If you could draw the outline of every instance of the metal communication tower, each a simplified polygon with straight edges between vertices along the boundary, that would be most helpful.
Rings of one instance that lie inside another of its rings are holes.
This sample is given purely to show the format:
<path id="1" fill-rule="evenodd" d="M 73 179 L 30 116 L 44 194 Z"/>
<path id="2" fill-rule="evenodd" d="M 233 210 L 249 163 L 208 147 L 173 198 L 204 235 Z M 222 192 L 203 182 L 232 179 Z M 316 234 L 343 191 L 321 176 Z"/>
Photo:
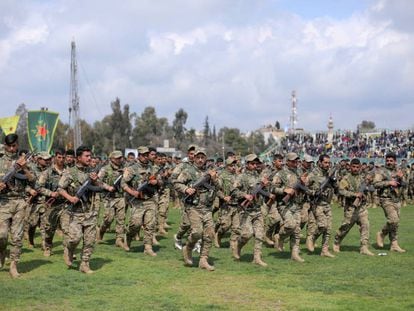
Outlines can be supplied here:
<path id="1" fill-rule="evenodd" d="M 71 69 L 70 92 L 69 115 L 69 124 L 73 132 L 73 148 L 76 150 L 82 143 L 81 135 L 80 118 L 78 89 L 77 70 L 76 49 L 76 45 L 73 40 L 71 43 Z"/>
<path id="2" fill-rule="evenodd" d="M 294 91 L 292 91 L 291 101 L 292 107 L 291 107 L 290 126 L 290 132 L 294 134 L 297 127 L 298 118 L 297 120 L 297 105 L 296 92 Z"/>

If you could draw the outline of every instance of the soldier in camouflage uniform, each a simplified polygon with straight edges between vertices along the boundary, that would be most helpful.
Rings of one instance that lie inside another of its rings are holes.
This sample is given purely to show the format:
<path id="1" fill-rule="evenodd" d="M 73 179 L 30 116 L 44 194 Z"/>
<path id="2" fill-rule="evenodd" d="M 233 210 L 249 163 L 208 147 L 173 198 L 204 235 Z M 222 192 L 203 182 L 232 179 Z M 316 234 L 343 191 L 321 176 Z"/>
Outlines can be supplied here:
<path id="1" fill-rule="evenodd" d="M 361 164 L 359 159 L 352 159 L 350 163 L 350 173 L 344 175 L 339 183 L 339 192 L 344 198 L 345 205 L 344 208 L 344 217 L 341 225 L 336 233 L 333 248 L 333 252 L 340 252 L 340 245 L 342 241 L 354 225 L 356 222 L 360 227 L 360 253 L 364 255 L 373 256 L 374 254 L 368 249 L 369 243 L 369 222 L 368 217 L 367 202 L 365 193 L 361 191 L 361 185 L 368 187 L 361 171 Z"/>
<path id="2" fill-rule="evenodd" d="M 311 211 L 310 206 L 310 201 L 309 196 L 305 194 L 303 199 L 301 213 L 301 221 L 300 226 L 302 230 L 304 228 L 306 224 L 309 226 L 316 226 L 316 224 L 315 219 Z M 310 155 L 306 154 L 305 154 L 300 168 L 298 168 L 298 175 L 300 176 L 304 175 L 304 173 L 307 177 L 313 169 L 313 165 L 314 161 L 312 157 Z"/>
<path id="3" fill-rule="evenodd" d="M 45 220 L 44 216 L 43 216 L 46 210 L 45 197 L 39 193 L 36 183 L 38 181 L 41 174 L 50 167 L 51 161 L 51 155 L 47 152 L 41 152 L 37 154 L 36 160 L 37 164 L 31 166 L 31 170 L 35 177 L 35 181 L 29 185 L 31 195 L 29 199 L 27 208 L 26 213 L 26 226 L 25 230 L 28 238 L 29 244 L 29 248 L 34 248 L 34 239 L 36 228 L 39 225 L 42 241 L 42 249 L 44 249 L 45 234 L 44 227 L 44 223 L 41 222 Z"/>
<path id="4" fill-rule="evenodd" d="M 126 235 L 128 250 L 131 242 L 141 227 L 144 231 L 144 253 L 153 257 L 157 255 L 153 250 L 153 238 L 155 234 L 156 216 L 156 211 L 158 203 L 158 199 L 157 195 L 158 187 L 162 182 L 160 176 L 156 176 L 154 168 L 150 166 L 148 157 L 149 153 L 148 147 L 140 146 L 138 149 L 138 161 L 134 165 L 127 167 L 124 171 L 121 183 L 122 189 L 128 194 L 127 199 L 131 205 L 131 213 L 128 230 Z M 145 183 L 147 183 L 145 187 L 140 191 L 136 190 Z"/>
<path id="5" fill-rule="evenodd" d="M 316 197 L 311 207 L 314 215 L 317 226 L 316 232 L 308 231 L 307 242 L 308 250 L 313 252 L 313 244 L 320 234 L 322 237 L 322 250 L 320 255 L 324 257 L 336 257 L 329 252 L 329 243 L 332 225 L 332 213 L 331 202 L 335 188 L 334 182 L 329 182 L 327 187 L 320 194 L 321 186 L 330 176 L 330 168 L 331 164 L 330 157 L 325 154 L 320 155 L 317 167 L 308 175 L 308 186 L 311 196 Z"/>
<path id="6" fill-rule="evenodd" d="M 157 156 L 160 160 L 160 166 L 163 170 L 162 174 L 163 182 L 163 186 L 159 190 L 159 195 L 158 218 L 158 233 L 161 235 L 167 235 L 166 229 L 172 228 L 167 224 L 167 218 L 170 200 L 170 196 L 171 184 L 169 181 L 169 177 L 172 170 L 170 165 L 167 161 L 167 156 L 162 153 L 158 153 Z"/>
<path id="7" fill-rule="evenodd" d="M 266 178 L 260 178 L 256 168 L 261 163 L 256 154 L 250 154 L 245 157 L 246 163 L 246 170 L 238 176 L 234 185 L 234 190 L 232 194 L 237 200 L 244 201 L 240 204 L 241 208 L 241 235 L 237 243 L 237 253 L 235 257 L 236 259 L 240 259 L 241 248 L 246 244 L 253 235 L 255 239 L 254 248 L 254 256 L 253 263 L 265 267 L 268 265 L 262 260 L 262 246 L 264 238 L 264 221 L 261 207 L 264 203 L 263 197 L 259 194 L 255 196 L 251 194 L 257 186 L 261 184 L 265 187 L 270 183 Z"/>
<path id="8" fill-rule="evenodd" d="M 215 267 L 208 263 L 208 258 L 214 237 L 214 227 L 212 213 L 212 207 L 216 194 L 216 182 L 217 174 L 215 170 L 206 170 L 206 155 L 205 151 L 201 149 L 197 149 L 194 153 L 194 164 L 186 166 L 177 177 L 174 182 L 175 189 L 185 197 L 184 203 L 190 224 L 191 231 L 186 244 L 182 249 L 185 266 L 193 266 L 192 251 L 199 239 L 201 239 L 201 244 L 199 268 L 214 271 Z M 205 183 L 196 189 L 195 183 L 205 176 Z"/>
<path id="9" fill-rule="evenodd" d="M 390 250 L 401 253 L 406 251 L 400 247 L 398 243 L 398 229 L 400 220 L 401 198 L 401 187 L 404 183 L 404 175 L 402 171 L 398 170 L 396 166 L 397 162 L 396 154 L 392 153 L 388 153 L 385 158 L 386 164 L 384 168 L 378 170 L 375 175 L 373 185 L 378 191 L 380 199 L 380 204 L 384 211 L 387 221 L 381 231 L 377 233 L 377 243 L 378 247 L 383 248 L 384 246 L 384 237 L 388 235 L 391 243 Z"/>
<path id="10" fill-rule="evenodd" d="M 18 149 L 18 136 L 15 134 L 10 134 L 5 137 L 4 144 L 4 153 L 0 158 L 0 177 L 2 178 L 0 182 L 0 269 L 4 266 L 5 262 L 8 237 L 9 233 L 11 239 L 10 243 L 11 247 L 10 252 L 10 266 L 9 273 L 12 278 L 16 278 L 20 276 L 17 269 L 17 263 L 19 262 L 21 253 L 24 228 L 24 220 L 26 204 L 25 199 L 25 193 L 28 189 L 27 182 L 33 182 L 34 177 L 28 169 L 27 162 L 23 157 L 19 158 L 17 153 Z M 5 183 L 3 177 L 14 167 L 16 167 L 16 171 L 25 176 L 27 180 L 13 175 L 9 182 Z"/>
<path id="11" fill-rule="evenodd" d="M 86 192 L 85 198 L 79 198 L 76 194 L 80 187 L 89 180 L 96 187 L 102 188 L 108 191 L 114 191 L 114 187 L 98 182 L 98 177 L 97 172 L 90 172 L 91 150 L 87 147 L 81 146 L 76 149 L 76 165 L 65 170 L 58 184 L 58 191 L 68 202 L 66 208 L 69 215 L 69 229 L 65 244 L 64 253 L 64 257 L 65 263 L 68 267 L 72 267 L 73 255 L 82 238 L 83 244 L 81 259 L 81 263 L 79 269 L 81 272 L 89 274 L 93 273 L 89 265 L 90 258 L 92 254 L 96 240 L 96 232 L 98 212 L 98 208 L 94 199 L 95 192 L 92 189 Z"/>
<path id="12" fill-rule="evenodd" d="M 220 246 L 223 235 L 231 228 L 230 242 L 230 246 L 233 256 L 236 254 L 237 248 L 237 241 L 240 236 L 240 214 L 237 200 L 231 196 L 237 175 L 236 174 L 236 164 L 237 160 L 233 158 L 228 158 L 226 161 L 226 167 L 219 176 L 218 181 L 218 187 L 219 189 L 217 195 L 220 200 L 219 218 L 218 219 L 215 230 L 215 246 L 219 248 Z"/>
<path id="13" fill-rule="evenodd" d="M 41 173 L 36 183 L 36 187 L 41 195 L 45 197 L 45 211 L 42 216 L 41 223 L 41 229 L 44 233 L 43 246 L 44 256 L 48 257 L 52 255 L 53 239 L 64 207 L 65 199 L 59 195 L 57 191 L 58 187 L 58 183 L 64 171 L 64 155 L 62 150 L 55 150 L 54 163 L 47 169 Z"/>
<path id="14" fill-rule="evenodd" d="M 170 179 L 172 184 L 175 185 L 175 182 L 181 171 L 190 167 L 193 165 L 194 157 L 194 153 L 197 147 L 196 145 L 189 145 L 187 152 L 187 161 L 183 161 L 176 166 L 173 170 Z M 181 222 L 179 228 L 177 232 L 174 236 L 174 246 L 178 249 L 182 249 L 182 239 L 187 232 L 190 228 L 190 224 L 187 213 L 185 207 L 183 207 L 182 212 L 181 218 Z M 174 187 L 177 193 L 180 200 L 182 197 L 178 190 Z"/>
<path id="15" fill-rule="evenodd" d="M 300 237 L 301 227 L 300 229 L 301 217 L 301 211 L 303 203 L 304 193 L 296 186 L 300 184 L 304 185 L 307 181 L 305 176 L 299 176 L 297 168 L 299 159 L 299 156 L 295 153 L 292 152 L 287 154 L 286 168 L 278 172 L 275 176 L 272 183 L 272 192 L 277 196 L 277 207 L 279 212 L 282 217 L 282 225 L 279 231 L 275 236 L 275 246 L 279 251 L 283 251 L 283 242 L 286 238 L 290 238 L 291 259 L 298 262 L 304 262 L 304 259 L 300 257 L 299 253 Z"/>
<path id="16" fill-rule="evenodd" d="M 98 178 L 105 183 L 114 187 L 116 191 L 108 193 L 102 197 L 102 199 L 104 206 L 104 213 L 102 223 L 97 230 L 97 235 L 98 241 L 102 241 L 104 234 L 110 227 L 115 218 L 116 224 L 115 230 L 116 232 L 116 237 L 115 246 L 126 249 L 126 241 L 124 241 L 125 231 L 125 223 L 126 207 L 124 194 L 121 188 L 121 180 L 123 173 L 123 155 L 121 151 L 117 150 L 111 153 L 109 157 L 109 163 L 101 168 L 98 174 Z"/>

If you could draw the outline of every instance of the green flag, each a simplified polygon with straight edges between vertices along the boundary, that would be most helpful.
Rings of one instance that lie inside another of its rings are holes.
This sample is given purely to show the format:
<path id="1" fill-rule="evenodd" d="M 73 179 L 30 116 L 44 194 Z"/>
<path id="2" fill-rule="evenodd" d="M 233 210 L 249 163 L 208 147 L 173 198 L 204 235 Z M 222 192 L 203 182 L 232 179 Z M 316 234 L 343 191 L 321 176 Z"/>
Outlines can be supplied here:
<path id="1" fill-rule="evenodd" d="M 43 110 L 39 111 L 28 111 L 28 118 L 27 122 L 28 128 L 28 138 L 31 150 L 35 150 L 38 152 L 43 151 L 50 152 L 53 143 L 53 139 L 57 124 L 58 120 L 58 113 Z"/>

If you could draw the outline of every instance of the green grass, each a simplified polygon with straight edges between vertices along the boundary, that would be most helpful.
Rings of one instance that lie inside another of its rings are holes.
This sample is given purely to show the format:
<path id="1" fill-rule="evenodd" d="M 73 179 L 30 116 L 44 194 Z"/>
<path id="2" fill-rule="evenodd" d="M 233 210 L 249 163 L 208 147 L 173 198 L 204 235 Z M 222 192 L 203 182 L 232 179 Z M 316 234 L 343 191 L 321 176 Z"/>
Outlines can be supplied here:
<path id="1" fill-rule="evenodd" d="M 342 243 L 342 251 L 336 258 L 330 259 L 308 254 L 301 244 L 302 255 L 306 262 L 302 264 L 290 261 L 288 253 L 277 253 L 273 248 L 265 248 L 263 258 L 270 265 L 266 268 L 261 268 L 249 263 L 252 259 L 252 241 L 243 251 L 241 262 L 233 262 L 228 248 L 228 238 L 223 239 L 225 248 L 211 250 L 211 257 L 217 271 L 209 272 L 196 268 L 187 268 L 183 266 L 181 253 L 172 247 L 172 236 L 178 226 L 179 211 L 170 209 L 170 222 L 174 227 L 170 232 L 168 238 L 162 239 L 157 258 L 150 258 L 142 254 L 142 242 L 133 242 L 132 251 L 128 253 L 114 247 L 114 233 L 105 234 L 104 243 L 97 245 L 90 267 L 97 272 L 93 275 L 85 275 L 74 269 L 68 270 L 63 263 L 61 240 L 56 240 L 55 256 L 44 258 L 39 247 L 33 250 L 24 249 L 19 267 L 23 277 L 17 280 L 11 280 L 6 269 L 0 270 L 0 310 L 237 310 L 405 310 L 414 309 L 414 237 L 412 227 L 414 220 L 414 206 L 402 208 L 402 220 L 400 226 L 400 244 L 409 251 L 404 254 L 397 254 L 371 247 L 375 254 L 385 251 L 388 255 L 371 257 L 359 255 L 359 231 L 355 226 Z M 370 209 L 371 244 L 374 243 L 375 234 L 385 221 L 382 209 Z M 342 210 L 334 207 L 334 232 L 337 228 L 342 218 Z M 41 242 L 37 236 L 37 246 Z"/>

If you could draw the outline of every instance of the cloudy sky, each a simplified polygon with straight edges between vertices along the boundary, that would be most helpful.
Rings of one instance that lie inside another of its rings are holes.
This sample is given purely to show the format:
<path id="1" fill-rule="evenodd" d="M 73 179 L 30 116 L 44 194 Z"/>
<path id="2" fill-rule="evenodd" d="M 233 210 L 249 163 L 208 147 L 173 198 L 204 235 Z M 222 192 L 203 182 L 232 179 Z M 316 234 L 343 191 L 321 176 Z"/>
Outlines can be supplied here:
<path id="1" fill-rule="evenodd" d="M 134 112 L 141 113 L 145 106 L 154 106 L 159 117 L 167 117 L 171 122 L 177 109 L 182 108 L 189 114 L 187 126 L 201 129 L 206 116 L 217 129 L 224 126 L 235 127 L 248 131 L 279 120 L 283 127 L 289 123 L 291 91 L 296 90 L 298 101 L 298 126 L 310 130 L 326 129 L 328 118 L 332 115 L 336 128 L 353 129 L 363 120 L 373 120 L 379 128 L 411 128 L 414 124 L 414 1 L 407 0 L 170 0 L 78 1 L 74 0 L 0 0 L 0 86 L 1 116 L 13 115 L 17 106 L 23 101 L 30 110 L 45 106 L 54 111 L 59 111 L 64 122 L 68 122 L 71 39 L 75 39 L 77 47 L 81 117 L 90 122 L 101 119 L 110 112 L 110 102 L 119 97 L 122 104 L 129 104 Z"/>

